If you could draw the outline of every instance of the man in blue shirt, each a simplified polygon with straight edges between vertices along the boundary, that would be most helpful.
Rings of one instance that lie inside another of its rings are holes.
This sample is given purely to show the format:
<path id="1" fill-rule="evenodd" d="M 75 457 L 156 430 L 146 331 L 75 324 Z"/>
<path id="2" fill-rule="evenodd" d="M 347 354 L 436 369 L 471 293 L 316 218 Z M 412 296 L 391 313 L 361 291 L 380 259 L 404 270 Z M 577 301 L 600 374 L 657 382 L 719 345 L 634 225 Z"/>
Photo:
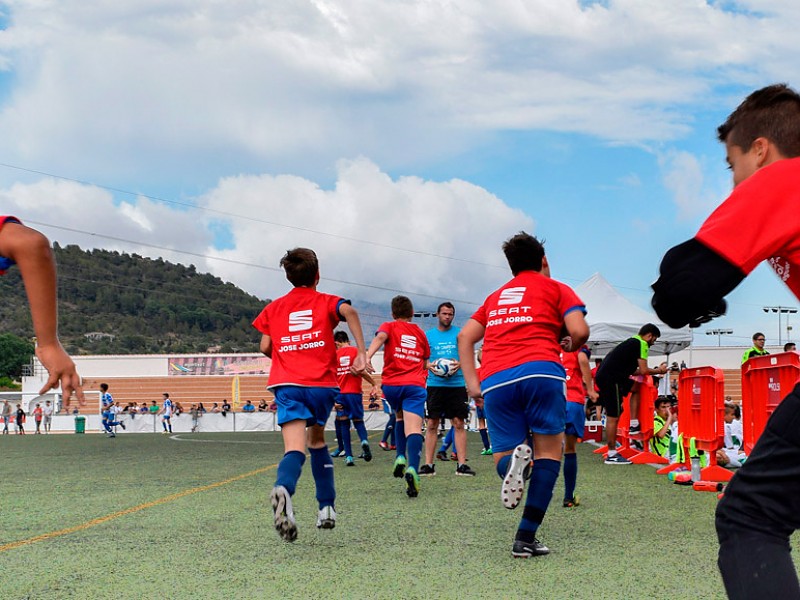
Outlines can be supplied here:
<path id="1" fill-rule="evenodd" d="M 465 382 L 458 359 L 457 335 L 461 328 L 452 326 L 455 314 L 454 304 L 445 301 L 437 309 L 438 326 L 426 332 L 431 351 L 427 384 L 427 426 L 425 444 L 425 453 L 426 463 L 420 468 L 419 475 L 435 475 L 434 456 L 440 419 L 445 418 L 450 419 L 455 433 L 455 445 L 458 462 L 456 475 L 475 476 L 475 472 L 466 464 L 467 456 L 467 446 L 465 422 L 469 414 L 469 408 Z M 437 359 L 446 359 L 451 361 L 451 369 L 447 376 L 436 375 L 434 364 Z"/>

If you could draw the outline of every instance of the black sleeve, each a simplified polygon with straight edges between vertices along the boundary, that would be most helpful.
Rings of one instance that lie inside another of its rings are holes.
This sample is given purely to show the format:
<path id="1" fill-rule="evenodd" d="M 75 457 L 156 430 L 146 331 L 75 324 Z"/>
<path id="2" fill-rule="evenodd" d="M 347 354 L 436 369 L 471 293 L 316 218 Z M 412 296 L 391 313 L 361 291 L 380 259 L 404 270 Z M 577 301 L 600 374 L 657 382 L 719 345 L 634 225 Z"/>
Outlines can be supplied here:
<path id="1" fill-rule="evenodd" d="M 652 300 L 652 306 L 661 320 L 671 327 L 677 328 L 688 324 L 695 327 L 725 313 L 726 307 L 724 297 L 739 285 L 745 277 L 741 270 L 701 243 L 693 238 L 669 250 L 662 259 L 659 278 L 653 285 L 654 294 Z"/>

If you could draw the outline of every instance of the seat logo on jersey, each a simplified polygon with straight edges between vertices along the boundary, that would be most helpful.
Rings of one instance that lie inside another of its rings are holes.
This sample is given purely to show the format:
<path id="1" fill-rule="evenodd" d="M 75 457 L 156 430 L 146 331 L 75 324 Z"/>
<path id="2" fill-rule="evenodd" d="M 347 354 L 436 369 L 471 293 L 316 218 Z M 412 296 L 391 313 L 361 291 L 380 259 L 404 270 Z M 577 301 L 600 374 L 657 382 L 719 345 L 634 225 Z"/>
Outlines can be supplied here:
<path id="1" fill-rule="evenodd" d="M 522 300 L 527 287 L 515 287 L 513 288 L 507 288 L 501 291 L 501 293 L 497 303 L 499 305 L 504 305 L 519 304 Z"/>
<path id="2" fill-rule="evenodd" d="M 405 334 L 407 335 L 401 335 L 400 343 L 401 347 L 411 349 L 415 349 L 417 345 L 417 340 L 415 336 Z"/>
<path id="3" fill-rule="evenodd" d="M 351 363 L 351 357 L 346 355 L 340 357 L 339 362 L 340 366 L 345 367 L 349 367 Z"/>
<path id="4" fill-rule="evenodd" d="M 304 331 L 312 328 L 312 309 L 307 309 L 309 310 L 296 311 L 289 314 L 289 331 L 291 332 Z"/>

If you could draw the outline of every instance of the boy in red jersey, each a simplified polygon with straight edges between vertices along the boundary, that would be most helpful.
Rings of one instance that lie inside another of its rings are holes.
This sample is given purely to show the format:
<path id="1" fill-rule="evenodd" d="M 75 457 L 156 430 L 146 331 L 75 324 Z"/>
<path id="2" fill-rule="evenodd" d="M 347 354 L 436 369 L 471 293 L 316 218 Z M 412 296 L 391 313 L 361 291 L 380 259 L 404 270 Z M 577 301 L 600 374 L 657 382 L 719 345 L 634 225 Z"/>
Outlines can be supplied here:
<path id="1" fill-rule="evenodd" d="M 252 324 L 263 334 L 259 349 L 273 360 L 267 385 L 274 393 L 277 405 L 277 419 L 282 431 L 285 453 L 278 467 L 276 481 L 270 497 L 274 515 L 274 526 L 285 541 L 294 541 L 298 534 L 291 501 L 305 460 L 305 450 L 309 450 L 319 506 L 317 528 L 332 529 L 336 521 L 333 463 L 328 453 L 324 437 L 324 428 L 338 393 L 336 370 L 337 365 L 333 331 L 340 321 L 346 321 L 355 339 L 358 350 L 352 366 L 357 374 L 363 371 L 366 365 L 362 330 L 358 314 L 348 300 L 315 291 L 319 281 L 319 268 L 316 254 L 308 248 L 296 248 L 287 252 L 280 262 L 289 281 L 295 286 L 291 292 L 267 305 Z"/>
<path id="2" fill-rule="evenodd" d="M 514 278 L 489 296 L 458 334 L 459 355 L 470 398 L 483 397 L 497 472 L 503 480 L 500 497 L 507 508 L 516 508 L 524 494 L 525 471 L 534 453 L 526 442 L 529 432 L 533 433 L 535 455 L 530 486 L 523 515 L 513 543 L 512 556 L 524 558 L 549 553 L 549 549 L 535 537 L 549 504 L 560 468 L 565 428 L 565 372 L 560 360 L 561 345 L 564 329 L 572 342 L 566 351 L 581 347 L 588 339 L 589 329 L 584 318 L 584 304 L 569 287 L 552 279 L 542 244 L 534 237 L 522 231 L 504 243 L 503 248 Z M 474 357 L 475 343 L 484 338 L 479 382 L 476 374 Z"/>
<path id="3" fill-rule="evenodd" d="M 564 508 L 571 508 L 579 505 L 579 500 L 575 493 L 578 469 L 576 449 L 578 439 L 583 437 L 585 421 L 585 400 L 588 395 L 594 401 L 599 395 L 594 389 L 589 359 L 589 349 L 584 345 L 580 350 L 571 352 L 562 351 L 561 358 L 566 374 L 566 392 L 567 406 L 563 471 L 565 483 L 565 491 L 563 504 Z M 571 339 L 565 338 L 562 342 L 562 347 L 571 347 Z"/>
<path id="4" fill-rule="evenodd" d="M 352 367 L 358 354 L 358 349 L 350 344 L 349 336 L 343 331 L 336 331 L 334 335 L 335 344 L 337 348 L 337 378 L 340 391 L 336 403 L 342 407 L 343 417 L 336 420 L 337 437 L 345 454 L 345 466 L 354 466 L 354 462 L 350 437 L 350 426 L 351 420 L 359 437 L 362 450 L 362 456 L 366 462 L 371 462 L 372 454 L 368 439 L 368 435 L 364 422 L 364 413 L 362 387 L 362 379 L 368 382 L 371 386 L 370 394 L 376 396 L 378 392 L 375 382 L 369 373 L 353 374 Z"/>
<path id="5" fill-rule="evenodd" d="M 784 84 L 776 84 L 751 93 L 718 129 L 718 139 L 726 145 L 726 158 L 733 175 L 734 190 L 701 227 L 694 238 L 669 250 L 662 260 L 659 279 L 654 285 L 653 307 L 664 322 L 673 327 L 702 324 L 725 312 L 724 298 L 760 263 L 766 259 L 790 290 L 800 299 L 800 95 Z M 736 472 L 716 510 L 716 527 L 720 545 L 718 563 L 728 596 L 732 598 L 800 598 L 800 585 L 791 557 L 790 536 L 800 525 L 800 386 L 796 388 L 777 405 L 746 463 Z"/>
<path id="6" fill-rule="evenodd" d="M 67 406 L 74 391 L 82 406 L 84 402 L 81 379 L 77 372 L 74 364 L 61 345 L 57 331 L 57 321 L 56 268 L 49 242 L 43 234 L 25 226 L 15 217 L 0 215 L 0 276 L 14 264 L 18 266 L 26 289 L 37 343 L 35 351 L 37 357 L 49 373 L 49 378 L 38 394 L 60 387 Z"/>
<path id="7" fill-rule="evenodd" d="M 393 469 L 393 475 L 398 478 L 405 477 L 408 497 L 418 497 L 420 485 L 418 474 L 421 450 L 423 446 L 422 425 L 425 411 L 427 367 L 430 350 L 427 338 L 422 330 L 415 324 L 411 323 L 414 311 L 412 301 L 404 296 L 396 296 L 391 303 L 392 316 L 395 320 L 381 325 L 367 352 L 367 359 L 371 370 L 371 358 L 384 345 L 384 363 L 381 386 L 387 401 L 396 413 L 396 458 Z"/>

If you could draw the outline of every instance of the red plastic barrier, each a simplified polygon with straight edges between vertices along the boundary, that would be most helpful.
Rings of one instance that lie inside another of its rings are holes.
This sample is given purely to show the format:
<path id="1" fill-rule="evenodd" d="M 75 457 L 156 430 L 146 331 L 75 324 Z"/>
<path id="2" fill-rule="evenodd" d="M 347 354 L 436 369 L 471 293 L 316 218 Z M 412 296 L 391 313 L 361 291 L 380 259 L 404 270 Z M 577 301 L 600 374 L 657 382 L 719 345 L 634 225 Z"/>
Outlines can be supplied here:
<path id="1" fill-rule="evenodd" d="M 716 464 L 716 451 L 724 446 L 724 376 L 722 370 L 714 367 L 693 367 L 681 371 L 679 378 L 678 405 L 679 412 L 678 427 L 683 436 L 687 459 L 690 439 L 695 437 L 695 448 L 708 454 L 709 465 L 700 471 L 702 479 L 708 481 L 728 481 L 732 477 L 732 473 Z"/>
<path id="2" fill-rule="evenodd" d="M 749 455 L 764 429 L 769 418 L 783 398 L 790 393 L 800 377 L 800 355 L 794 352 L 776 354 L 751 358 L 742 367 L 742 421 L 744 433 L 744 452 Z"/>
<path id="3" fill-rule="evenodd" d="M 638 415 L 641 429 L 641 433 L 630 435 L 630 395 L 626 396 L 623 402 L 624 408 L 618 423 L 617 436 L 621 446 L 618 450 L 620 454 L 635 464 L 648 464 L 652 463 L 665 464 L 669 461 L 665 458 L 657 455 L 649 451 L 649 442 L 654 434 L 654 406 L 658 391 L 652 383 L 652 377 L 647 377 L 645 382 L 639 383 L 640 395 Z M 632 440 L 640 442 L 644 449 L 640 451 L 630 445 Z"/>

